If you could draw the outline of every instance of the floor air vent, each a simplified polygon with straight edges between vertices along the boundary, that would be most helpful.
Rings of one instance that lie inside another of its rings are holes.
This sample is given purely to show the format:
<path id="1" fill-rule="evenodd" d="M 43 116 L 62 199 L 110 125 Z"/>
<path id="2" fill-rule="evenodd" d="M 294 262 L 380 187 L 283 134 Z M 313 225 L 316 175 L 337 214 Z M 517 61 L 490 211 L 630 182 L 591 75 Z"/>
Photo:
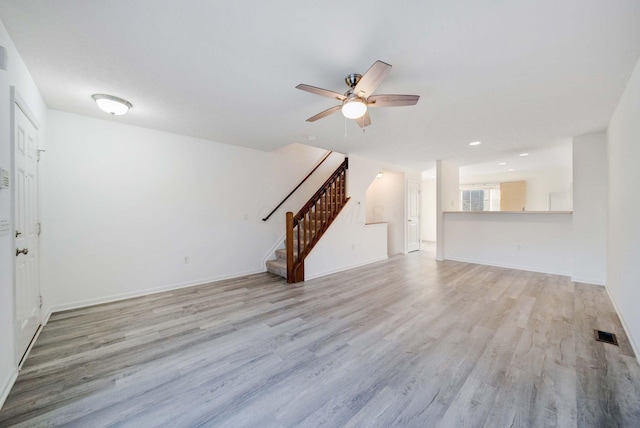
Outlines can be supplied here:
<path id="1" fill-rule="evenodd" d="M 594 330 L 594 332 L 595 340 L 598 341 L 607 343 L 612 344 L 618 346 L 618 342 L 615 334 L 598 330 Z"/>

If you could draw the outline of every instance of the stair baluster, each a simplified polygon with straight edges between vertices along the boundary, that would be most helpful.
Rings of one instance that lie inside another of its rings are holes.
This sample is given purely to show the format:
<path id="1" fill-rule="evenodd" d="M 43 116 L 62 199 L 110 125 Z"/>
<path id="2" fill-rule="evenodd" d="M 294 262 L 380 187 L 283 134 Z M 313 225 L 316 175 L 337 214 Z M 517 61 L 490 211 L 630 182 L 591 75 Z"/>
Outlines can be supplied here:
<path id="1" fill-rule="evenodd" d="M 286 212 L 286 243 L 287 283 L 296 283 L 304 280 L 304 260 L 340 212 L 349 199 L 346 195 L 346 171 L 348 167 L 348 157 L 343 162 L 297 214 Z"/>

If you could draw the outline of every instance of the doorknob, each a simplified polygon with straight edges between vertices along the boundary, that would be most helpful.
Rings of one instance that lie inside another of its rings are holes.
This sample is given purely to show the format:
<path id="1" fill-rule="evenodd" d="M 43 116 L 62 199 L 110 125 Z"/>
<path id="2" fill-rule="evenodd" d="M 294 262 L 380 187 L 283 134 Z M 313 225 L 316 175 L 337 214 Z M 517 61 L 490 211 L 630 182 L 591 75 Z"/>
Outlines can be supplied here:
<path id="1" fill-rule="evenodd" d="M 15 235 L 16 238 L 22 234 L 21 232 L 16 230 Z"/>
<path id="2" fill-rule="evenodd" d="M 23 248 L 22 250 L 16 249 L 16 256 L 17 256 L 22 253 L 22 254 L 27 255 L 29 251 L 28 248 Z"/>

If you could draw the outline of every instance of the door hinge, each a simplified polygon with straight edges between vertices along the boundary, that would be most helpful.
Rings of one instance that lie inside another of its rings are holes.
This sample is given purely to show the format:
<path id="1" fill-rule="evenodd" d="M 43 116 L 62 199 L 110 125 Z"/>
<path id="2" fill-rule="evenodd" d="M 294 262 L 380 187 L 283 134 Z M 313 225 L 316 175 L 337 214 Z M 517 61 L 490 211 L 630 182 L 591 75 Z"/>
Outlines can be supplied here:
<path id="1" fill-rule="evenodd" d="M 39 297 L 39 307 L 42 308 L 43 306 L 43 299 L 41 295 L 37 296 Z"/>
<path id="2" fill-rule="evenodd" d="M 41 159 L 41 153 L 47 151 L 43 149 L 38 149 L 37 152 L 37 161 L 38 163 Z"/>
<path id="3" fill-rule="evenodd" d="M 37 234 L 40 235 L 42 230 L 41 224 L 39 221 L 37 224 Z"/>

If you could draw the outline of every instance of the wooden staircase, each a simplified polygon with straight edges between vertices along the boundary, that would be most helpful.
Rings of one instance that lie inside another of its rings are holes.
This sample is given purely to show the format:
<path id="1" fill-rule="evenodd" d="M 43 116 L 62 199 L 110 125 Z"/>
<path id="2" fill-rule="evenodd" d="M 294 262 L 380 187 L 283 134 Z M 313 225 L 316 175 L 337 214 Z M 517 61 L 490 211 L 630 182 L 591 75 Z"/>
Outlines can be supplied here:
<path id="1" fill-rule="evenodd" d="M 276 250 L 276 259 L 266 262 L 267 271 L 285 277 L 288 283 L 295 283 L 304 281 L 304 260 L 326 231 L 345 205 L 349 199 L 346 195 L 346 171 L 348 167 L 348 157 L 344 161 L 300 210 L 296 215 L 291 212 L 286 212 L 286 231 L 285 248 Z"/>

